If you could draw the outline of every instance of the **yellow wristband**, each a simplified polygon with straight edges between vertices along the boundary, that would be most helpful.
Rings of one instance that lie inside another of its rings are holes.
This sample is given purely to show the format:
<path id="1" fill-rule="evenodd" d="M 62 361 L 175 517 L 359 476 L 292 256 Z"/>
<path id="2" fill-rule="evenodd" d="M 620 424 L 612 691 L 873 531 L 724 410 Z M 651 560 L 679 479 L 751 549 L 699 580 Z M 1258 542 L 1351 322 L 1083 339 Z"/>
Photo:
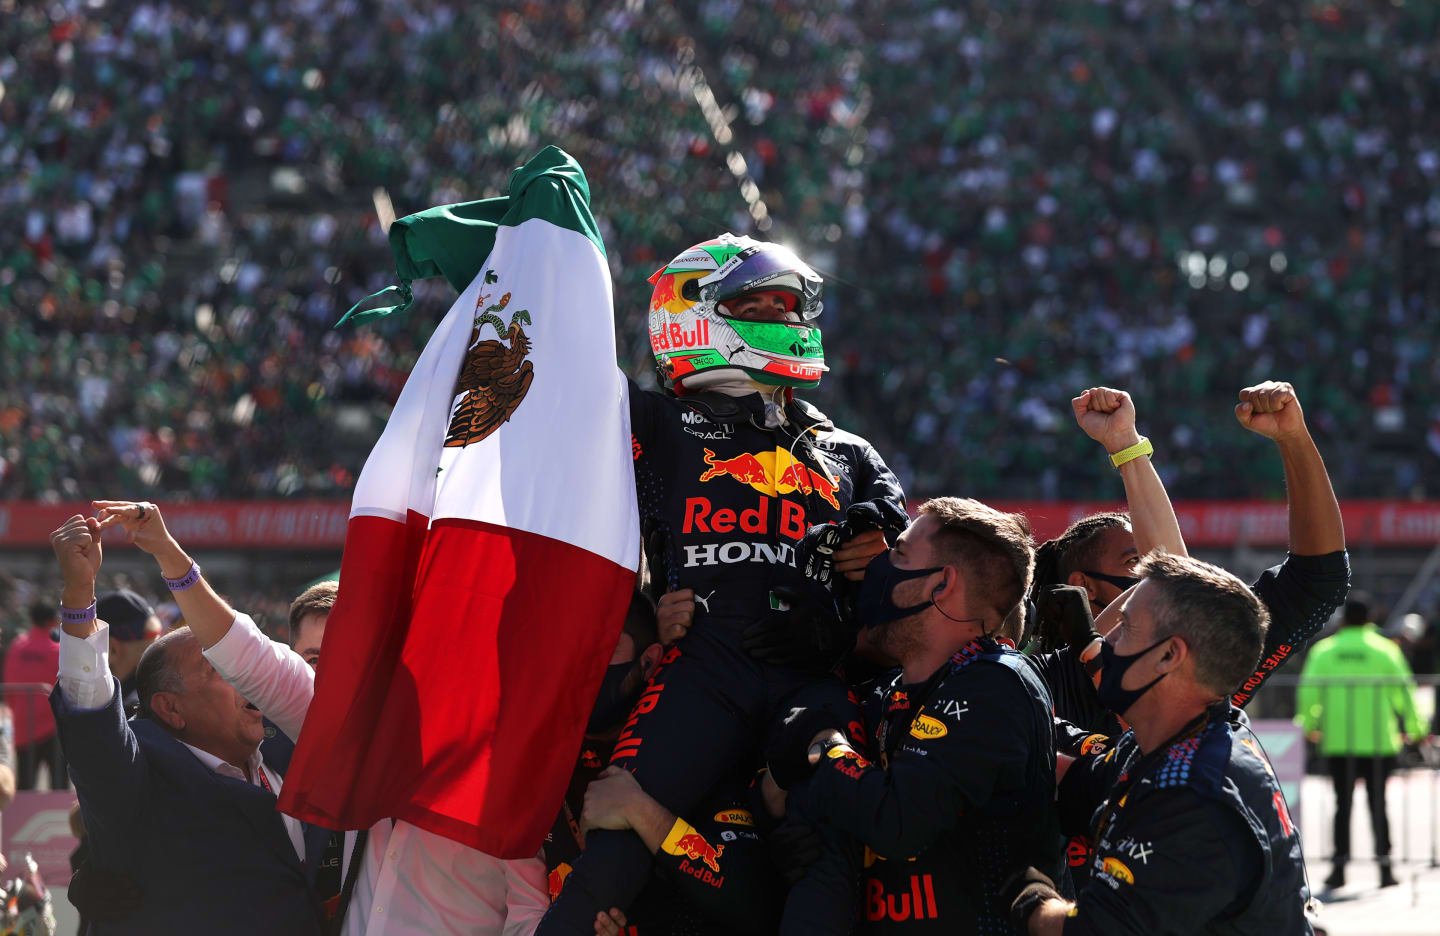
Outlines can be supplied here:
<path id="1" fill-rule="evenodd" d="M 1139 442 L 1110 456 L 1111 463 L 1117 469 L 1129 462 L 1144 456 L 1153 455 L 1153 446 L 1148 438 L 1142 436 Z"/>

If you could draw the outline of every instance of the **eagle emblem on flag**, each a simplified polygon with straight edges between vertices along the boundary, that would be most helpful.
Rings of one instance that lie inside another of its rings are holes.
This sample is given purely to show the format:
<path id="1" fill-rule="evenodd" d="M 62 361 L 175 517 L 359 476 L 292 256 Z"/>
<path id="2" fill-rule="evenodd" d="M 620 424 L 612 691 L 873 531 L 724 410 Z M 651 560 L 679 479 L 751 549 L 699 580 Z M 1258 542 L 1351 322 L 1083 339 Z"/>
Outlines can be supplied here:
<path id="1" fill-rule="evenodd" d="M 509 420 L 526 396 L 534 376 L 533 363 L 527 359 L 532 345 L 521 325 L 532 325 L 528 311 L 522 309 L 513 313 L 507 330 L 501 315 L 513 295 L 507 291 L 498 302 L 481 309 L 491 296 L 482 290 L 476 301 L 474 324 L 464 364 L 456 384 L 456 392 L 460 399 L 452 415 L 444 447 L 464 447 L 483 440 Z M 498 337 L 508 340 L 508 347 L 500 340 L 480 340 L 482 330 L 487 324 L 493 327 Z M 484 283 L 488 285 L 499 280 L 493 270 L 486 270 Z"/>

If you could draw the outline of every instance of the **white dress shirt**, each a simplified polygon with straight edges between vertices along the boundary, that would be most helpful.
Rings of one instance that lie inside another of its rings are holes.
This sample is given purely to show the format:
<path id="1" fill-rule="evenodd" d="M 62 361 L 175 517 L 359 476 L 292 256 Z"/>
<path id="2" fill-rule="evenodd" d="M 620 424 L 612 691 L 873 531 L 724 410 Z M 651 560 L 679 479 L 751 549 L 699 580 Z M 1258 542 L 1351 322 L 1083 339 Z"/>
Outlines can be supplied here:
<path id="1" fill-rule="evenodd" d="M 93 711 L 105 707 L 114 693 L 114 681 L 108 666 L 108 624 L 100 623 L 96 632 L 86 638 L 77 638 L 61 630 L 58 680 L 63 696 L 72 709 Z M 270 792 L 278 797 L 282 787 L 282 778 L 263 764 L 263 759 L 258 749 L 251 755 L 245 771 L 195 746 L 182 742 L 202 764 L 215 773 L 264 787 L 259 778 L 262 774 L 268 782 Z M 302 863 L 305 859 L 302 824 L 291 816 L 281 814 L 285 829 Z"/>
<path id="2" fill-rule="evenodd" d="M 548 906 L 548 878 L 542 857 L 504 861 L 402 821 L 381 820 L 370 829 L 343 930 L 344 936 L 385 936 L 416 933 L 524 936 L 533 932 Z M 226 680 L 291 738 L 297 738 L 314 694 L 314 670 L 289 647 L 266 637 L 246 614 L 238 614 L 226 635 L 203 654 Z M 347 874 L 354 833 L 348 833 L 341 874 Z"/>

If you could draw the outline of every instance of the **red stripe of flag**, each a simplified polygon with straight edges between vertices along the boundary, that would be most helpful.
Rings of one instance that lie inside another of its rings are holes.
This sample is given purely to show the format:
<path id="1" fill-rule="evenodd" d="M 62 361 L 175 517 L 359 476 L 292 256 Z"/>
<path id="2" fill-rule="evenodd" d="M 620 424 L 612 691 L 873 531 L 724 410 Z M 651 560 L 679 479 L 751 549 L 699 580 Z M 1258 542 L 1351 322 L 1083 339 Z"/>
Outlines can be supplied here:
<path id="1" fill-rule="evenodd" d="M 360 517 L 353 519 L 341 572 L 342 589 L 326 630 L 316 694 L 282 792 L 282 810 L 325 827 L 365 828 L 382 819 L 394 817 L 501 858 L 531 857 L 537 852 L 559 807 L 605 667 L 613 651 L 634 585 L 634 572 L 566 542 L 478 521 L 443 519 L 421 533 L 423 546 L 413 566 L 405 555 L 415 546 L 412 526 Z M 413 599 L 397 601 L 395 576 L 403 577 L 412 567 Z"/>

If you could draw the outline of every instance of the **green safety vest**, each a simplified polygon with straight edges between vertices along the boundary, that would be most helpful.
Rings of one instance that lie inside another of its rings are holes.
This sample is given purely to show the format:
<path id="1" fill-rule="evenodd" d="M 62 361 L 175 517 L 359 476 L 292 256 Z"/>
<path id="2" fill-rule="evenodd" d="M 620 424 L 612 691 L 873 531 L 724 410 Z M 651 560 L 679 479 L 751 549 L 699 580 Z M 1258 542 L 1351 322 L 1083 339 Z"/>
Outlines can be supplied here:
<path id="1" fill-rule="evenodd" d="M 1413 675 L 1397 643 L 1382 635 L 1374 622 L 1358 626 L 1344 626 L 1333 636 L 1316 643 L 1306 659 L 1297 696 L 1296 722 L 1307 732 L 1321 731 L 1320 751 L 1322 755 L 1390 756 L 1402 748 L 1401 726 L 1411 740 L 1423 737 L 1426 729 L 1417 709 Z"/>

